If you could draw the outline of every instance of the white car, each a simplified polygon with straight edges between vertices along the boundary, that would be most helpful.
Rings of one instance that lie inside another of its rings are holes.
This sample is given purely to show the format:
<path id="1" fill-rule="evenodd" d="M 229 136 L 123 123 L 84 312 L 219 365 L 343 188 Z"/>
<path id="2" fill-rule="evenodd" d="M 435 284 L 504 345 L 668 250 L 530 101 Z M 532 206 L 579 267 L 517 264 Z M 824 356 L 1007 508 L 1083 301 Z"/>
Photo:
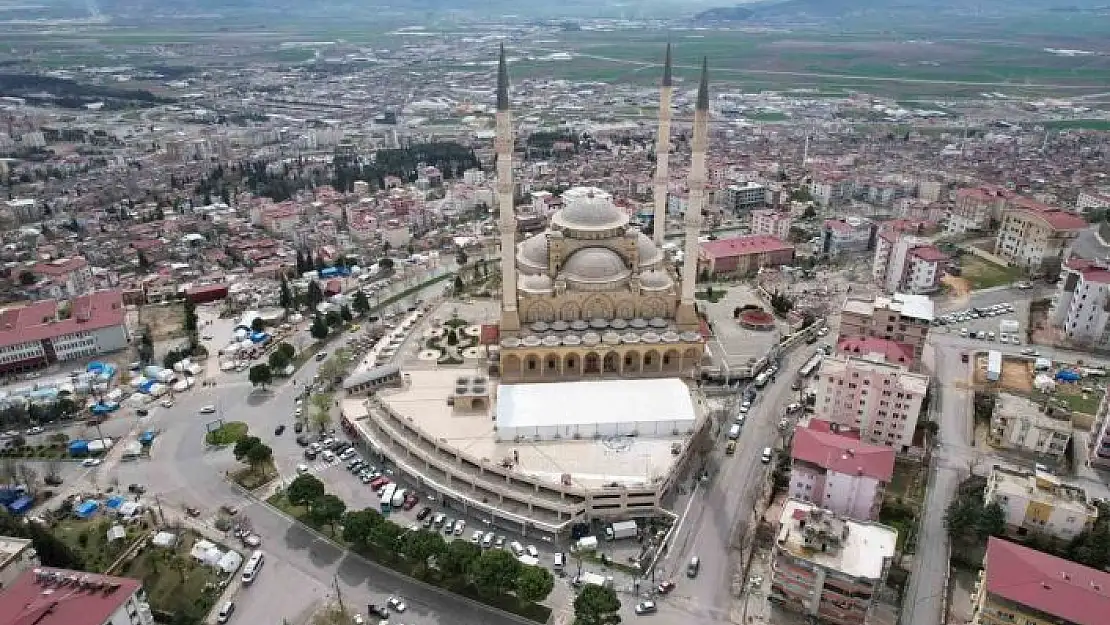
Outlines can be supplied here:
<path id="1" fill-rule="evenodd" d="M 44 428 L 40 426 L 36 426 L 29 428 L 26 432 L 27 435 L 36 435 L 45 432 Z"/>
<path id="2" fill-rule="evenodd" d="M 400 597 L 392 596 L 388 598 L 387 603 L 391 609 L 397 612 L 401 613 L 405 611 L 407 607 L 404 601 Z"/>
<path id="3" fill-rule="evenodd" d="M 479 544 L 482 540 L 484 536 L 484 532 L 480 530 L 475 530 L 470 538 L 471 542 L 475 544 Z"/>
<path id="4" fill-rule="evenodd" d="M 256 534 L 249 534 L 243 538 L 244 545 L 254 548 L 261 546 L 262 542 L 261 538 Z"/>
<path id="5" fill-rule="evenodd" d="M 308 465 L 302 463 L 297 465 L 296 470 L 298 474 L 302 474 L 306 473 L 310 470 L 309 469 Z"/>
<path id="6" fill-rule="evenodd" d="M 334 461 L 336 458 L 335 454 L 329 450 L 325 450 L 322 454 L 322 460 L 329 462 Z"/>
<path id="7" fill-rule="evenodd" d="M 86 468 L 99 466 L 103 462 L 99 459 L 95 458 L 87 458 L 81 462 L 81 466 Z"/>
<path id="8" fill-rule="evenodd" d="M 206 405 L 199 410 L 199 414 L 212 414 L 216 412 L 216 407 L 212 405 Z"/>
<path id="9" fill-rule="evenodd" d="M 525 550 L 530 557 L 537 558 L 539 557 L 539 553 L 537 549 L 534 545 L 528 545 Z"/>
<path id="10" fill-rule="evenodd" d="M 161 406 L 165 408 L 170 408 L 174 406 L 174 401 L 171 399 L 165 399 L 160 402 Z"/>

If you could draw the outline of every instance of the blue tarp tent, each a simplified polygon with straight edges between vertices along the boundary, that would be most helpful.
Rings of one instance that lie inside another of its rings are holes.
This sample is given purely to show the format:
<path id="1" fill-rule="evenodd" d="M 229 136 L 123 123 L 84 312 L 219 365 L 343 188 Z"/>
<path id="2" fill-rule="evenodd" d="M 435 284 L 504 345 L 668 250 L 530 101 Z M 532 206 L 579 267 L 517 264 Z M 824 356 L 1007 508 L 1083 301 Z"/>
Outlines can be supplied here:
<path id="1" fill-rule="evenodd" d="M 114 411 L 118 409 L 118 404 L 111 404 L 97 403 L 91 408 L 91 412 L 96 415 L 100 415 L 109 413 Z"/>
<path id="2" fill-rule="evenodd" d="M 106 501 L 106 507 L 111 510 L 117 510 L 125 501 L 124 497 L 118 496 L 110 496 Z"/>
<path id="3" fill-rule="evenodd" d="M 159 383 L 155 380 L 148 380 L 140 385 L 138 390 L 143 393 L 149 394 L 154 386 Z"/>
<path id="4" fill-rule="evenodd" d="M 270 335 L 264 332 L 255 332 L 250 335 L 250 340 L 254 343 L 262 343 L 266 341 L 270 338 Z"/>
<path id="5" fill-rule="evenodd" d="M 332 278 L 340 275 L 339 269 L 335 267 L 328 267 L 319 271 L 320 278 Z"/>
<path id="6" fill-rule="evenodd" d="M 1081 379 L 1081 375 L 1077 372 L 1072 370 L 1066 370 L 1066 369 L 1057 372 L 1055 376 L 1057 380 L 1068 382 L 1073 382 L 1077 381 Z"/>
<path id="7" fill-rule="evenodd" d="M 95 514 L 99 507 L 99 505 L 96 501 L 88 500 L 75 507 L 74 512 L 75 516 L 83 519 L 88 518 Z"/>
<path id="8" fill-rule="evenodd" d="M 86 371 L 90 373 L 98 373 L 102 372 L 105 367 L 104 363 L 97 361 L 91 361 L 87 366 Z"/>
<path id="9" fill-rule="evenodd" d="M 88 454 L 88 442 L 84 440 L 75 440 L 70 442 L 68 449 L 71 456 L 76 456 Z"/>
<path id="10" fill-rule="evenodd" d="M 34 498 L 28 495 L 24 495 L 7 506 L 11 513 L 17 515 L 25 513 L 33 507 L 34 503 Z"/>
<path id="11" fill-rule="evenodd" d="M 98 377 L 104 380 L 111 379 L 115 375 L 118 370 L 116 367 L 110 364 L 105 364 L 100 372 Z"/>
<path id="12" fill-rule="evenodd" d="M 26 491 L 23 486 L 2 486 L 0 489 L 0 505 L 7 505 L 15 501 L 24 496 Z"/>
<path id="13" fill-rule="evenodd" d="M 141 444 L 145 446 L 151 445 L 156 435 L 155 431 L 149 431 L 149 430 L 142 433 L 138 439 Z"/>

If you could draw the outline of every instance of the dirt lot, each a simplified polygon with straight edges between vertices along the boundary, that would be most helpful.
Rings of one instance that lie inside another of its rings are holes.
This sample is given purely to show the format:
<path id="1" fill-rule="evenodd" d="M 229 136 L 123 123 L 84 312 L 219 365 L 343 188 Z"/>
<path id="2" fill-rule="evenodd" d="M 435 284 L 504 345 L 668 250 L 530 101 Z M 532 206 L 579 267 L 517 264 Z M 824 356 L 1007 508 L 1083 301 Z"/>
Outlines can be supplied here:
<path id="1" fill-rule="evenodd" d="M 150 305 L 141 307 L 139 315 L 140 325 L 149 325 L 152 337 L 154 341 L 166 340 L 180 337 L 184 335 L 183 324 L 184 312 L 180 303 L 169 305 Z"/>
<path id="2" fill-rule="evenodd" d="M 1033 391 L 1032 363 L 1028 361 L 1015 359 L 1003 359 L 1002 373 L 1000 379 L 996 384 L 1002 389 L 1013 391 L 1019 393 L 1029 393 Z M 987 361 L 987 355 L 978 357 L 974 377 L 976 385 L 986 385 L 990 382 L 986 379 Z"/>

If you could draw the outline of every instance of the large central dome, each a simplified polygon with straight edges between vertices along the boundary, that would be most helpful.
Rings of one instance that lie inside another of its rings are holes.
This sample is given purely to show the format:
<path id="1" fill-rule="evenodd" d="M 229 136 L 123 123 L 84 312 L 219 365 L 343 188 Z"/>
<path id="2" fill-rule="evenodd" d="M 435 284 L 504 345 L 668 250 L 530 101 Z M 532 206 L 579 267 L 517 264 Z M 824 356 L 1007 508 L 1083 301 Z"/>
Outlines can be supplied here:
<path id="1" fill-rule="evenodd" d="M 616 282 L 627 279 L 631 272 L 626 266 L 622 258 L 615 252 L 607 248 L 595 247 L 587 247 L 576 251 L 568 258 L 563 268 L 564 275 L 570 282 L 589 284 L 600 284 Z"/>
<path id="2" fill-rule="evenodd" d="M 557 228 L 568 230 L 572 234 L 577 231 L 582 232 L 593 232 L 613 230 L 626 226 L 629 220 L 628 216 L 612 202 L 611 195 L 600 189 L 592 187 L 575 187 L 561 194 L 565 207 L 554 214 L 551 224 Z"/>

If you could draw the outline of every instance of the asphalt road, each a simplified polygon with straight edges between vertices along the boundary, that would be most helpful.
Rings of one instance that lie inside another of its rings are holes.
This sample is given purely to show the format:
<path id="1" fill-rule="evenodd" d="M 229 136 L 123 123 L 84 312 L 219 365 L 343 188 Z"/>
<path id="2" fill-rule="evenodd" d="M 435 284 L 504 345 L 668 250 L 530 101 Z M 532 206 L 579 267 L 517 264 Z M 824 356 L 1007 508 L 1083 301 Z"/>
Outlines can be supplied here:
<path id="1" fill-rule="evenodd" d="M 663 566 L 667 576 L 677 582 L 677 587 L 662 603 L 679 609 L 686 620 L 669 620 L 676 623 L 734 622 L 730 611 L 734 600 L 732 587 L 737 565 L 734 546 L 748 529 L 748 521 L 764 478 L 773 465 L 763 465 L 759 458 L 764 447 L 774 446 L 783 407 L 792 401 L 795 393 L 790 389 L 794 374 L 810 355 L 810 350 L 797 348 L 783 359 L 783 367 L 776 380 L 761 391 L 746 420 L 736 453 L 732 457 L 724 455 L 725 440 L 730 422 L 722 425 L 720 436 L 707 462 L 710 478 L 698 484 L 688 501 L 679 505 L 680 523 Z M 694 580 L 685 576 L 686 566 L 694 555 L 700 559 L 700 572 Z"/>

